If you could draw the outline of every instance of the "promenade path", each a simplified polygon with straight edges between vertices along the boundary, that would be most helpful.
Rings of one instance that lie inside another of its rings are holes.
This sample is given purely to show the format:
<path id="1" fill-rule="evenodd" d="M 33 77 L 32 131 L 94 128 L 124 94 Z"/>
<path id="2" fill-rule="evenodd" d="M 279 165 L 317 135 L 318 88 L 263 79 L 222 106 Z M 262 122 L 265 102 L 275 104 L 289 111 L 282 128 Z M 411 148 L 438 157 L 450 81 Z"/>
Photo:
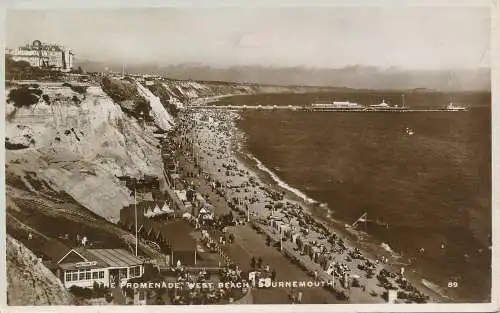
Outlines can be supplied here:
<path id="1" fill-rule="evenodd" d="M 228 227 L 228 231 L 232 233 L 235 237 L 234 243 L 226 245 L 222 247 L 223 252 L 236 264 L 240 266 L 244 270 L 249 268 L 251 257 L 261 257 L 265 265 L 269 265 L 271 269 L 276 269 L 276 281 L 312 281 L 311 277 L 297 266 L 293 264 L 287 259 L 275 248 L 266 245 L 265 238 L 247 224 Z M 289 296 L 292 291 L 290 288 L 283 288 L 278 287 L 265 289 L 254 288 L 252 291 L 253 295 L 253 303 L 258 304 L 268 304 L 275 303 L 286 304 L 291 303 Z M 208 196 L 206 200 L 215 207 L 215 213 L 218 215 L 225 214 L 230 211 L 229 206 L 225 199 L 217 194 L 202 177 L 191 177 L 186 180 L 194 183 L 198 192 Z M 339 303 L 340 301 L 336 299 L 335 294 L 322 288 L 314 287 L 296 288 L 303 292 L 302 303 L 318 304 L 327 303 Z M 190 172 L 195 173 L 192 159 L 180 152 L 179 161 L 184 173 Z M 172 197 L 177 197 L 173 191 L 171 191 Z"/>

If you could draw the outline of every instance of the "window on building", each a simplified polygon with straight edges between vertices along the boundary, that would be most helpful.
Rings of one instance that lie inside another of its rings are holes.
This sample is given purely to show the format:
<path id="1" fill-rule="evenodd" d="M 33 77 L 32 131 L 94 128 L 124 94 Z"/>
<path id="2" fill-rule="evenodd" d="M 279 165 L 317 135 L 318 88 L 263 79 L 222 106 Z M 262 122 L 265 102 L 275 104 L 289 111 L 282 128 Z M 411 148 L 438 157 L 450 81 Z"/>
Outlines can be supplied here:
<path id="1" fill-rule="evenodd" d="M 104 278 L 104 271 L 100 271 L 99 273 L 99 277 L 100 279 Z"/>
<path id="2" fill-rule="evenodd" d="M 144 291 L 140 291 L 139 294 L 139 300 L 145 300 L 145 298 L 146 292 Z"/>
<path id="3" fill-rule="evenodd" d="M 72 274 L 70 272 L 66 272 L 65 276 L 65 280 L 68 281 L 68 282 L 72 280 Z"/>
<path id="4" fill-rule="evenodd" d="M 131 277 L 139 277 L 140 275 L 140 266 L 134 266 L 136 267 L 131 267 L 130 269 Z"/>
<path id="5" fill-rule="evenodd" d="M 134 273 L 136 273 L 135 268 L 136 267 L 130 267 L 129 270 L 129 276 L 132 278 L 138 276 Z"/>
<path id="6" fill-rule="evenodd" d="M 86 280 L 90 280 L 91 278 L 91 272 L 92 271 L 88 270 L 86 272 L 86 277 L 85 278 Z"/>
<path id="7" fill-rule="evenodd" d="M 98 276 L 99 272 L 95 271 L 96 272 L 92 272 L 92 279 L 98 279 Z"/>
<path id="8" fill-rule="evenodd" d="M 127 270 L 129 269 L 125 268 L 123 268 L 119 270 L 119 277 L 120 279 L 127 278 Z"/>
<path id="9" fill-rule="evenodd" d="M 79 280 L 85 280 L 85 270 L 80 270 L 79 273 Z"/>
<path id="10" fill-rule="evenodd" d="M 77 271 L 73 271 L 72 274 L 72 281 L 77 281 L 78 279 L 78 273 Z"/>

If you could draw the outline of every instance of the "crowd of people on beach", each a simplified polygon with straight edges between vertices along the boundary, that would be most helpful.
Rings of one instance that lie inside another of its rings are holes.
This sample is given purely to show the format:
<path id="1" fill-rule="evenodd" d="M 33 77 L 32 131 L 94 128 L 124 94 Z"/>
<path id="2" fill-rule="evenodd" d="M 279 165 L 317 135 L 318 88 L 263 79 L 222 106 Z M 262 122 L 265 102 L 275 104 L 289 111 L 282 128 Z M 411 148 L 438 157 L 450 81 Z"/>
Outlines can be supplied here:
<path id="1" fill-rule="evenodd" d="M 350 288 L 359 288 L 371 296 L 387 297 L 387 290 L 397 290 L 398 300 L 404 302 L 426 302 L 429 298 L 410 284 L 403 272 L 395 273 L 385 269 L 390 260 L 385 256 L 370 259 L 351 243 L 347 242 L 334 232 L 325 222 L 319 221 L 311 214 L 308 206 L 317 205 L 290 198 L 284 190 L 279 190 L 266 183 L 243 163 L 244 156 L 235 138 L 241 135 L 236 131 L 235 125 L 237 114 L 229 111 L 189 110 L 179 117 L 179 121 L 173 131 L 175 135 L 172 147 L 192 159 L 196 170 L 188 173 L 184 179 L 194 177 L 204 179 L 219 197 L 225 199 L 230 209 L 270 237 L 278 238 L 278 247 L 300 262 L 314 274 L 314 278 L 326 280 L 333 277 L 340 283 L 338 287 L 349 293 Z M 203 244 L 210 250 L 216 249 L 215 243 L 206 238 Z M 221 224 L 220 230 L 228 224 Z M 174 160 L 168 164 L 175 164 Z"/>

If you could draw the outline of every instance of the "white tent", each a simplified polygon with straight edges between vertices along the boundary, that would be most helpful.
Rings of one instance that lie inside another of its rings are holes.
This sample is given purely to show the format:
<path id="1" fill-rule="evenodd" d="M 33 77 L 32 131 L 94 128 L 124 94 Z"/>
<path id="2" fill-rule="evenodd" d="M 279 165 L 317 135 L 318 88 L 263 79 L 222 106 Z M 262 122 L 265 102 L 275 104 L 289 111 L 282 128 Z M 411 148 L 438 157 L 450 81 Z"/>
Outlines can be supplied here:
<path id="1" fill-rule="evenodd" d="M 161 209 L 162 212 L 167 213 L 171 213 L 175 211 L 171 209 L 167 203 L 166 201 Z"/>
<path id="2" fill-rule="evenodd" d="M 152 216 L 152 212 L 148 207 L 144 212 L 144 216 L 148 218 Z"/>
<path id="3" fill-rule="evenodd" d="M 182 215 L 183 218 L 187 218 L 188 219 L 192 217 L 192 215 L 190 213 L 186 212 L 182 214 Z"/>
<path id="4" fill-rule="evenodd" d="M 155 205 L 155 206 L 152 212 L 152 216 L 157 216 L 162 214 L 162 212 L 158 205 Z"/>

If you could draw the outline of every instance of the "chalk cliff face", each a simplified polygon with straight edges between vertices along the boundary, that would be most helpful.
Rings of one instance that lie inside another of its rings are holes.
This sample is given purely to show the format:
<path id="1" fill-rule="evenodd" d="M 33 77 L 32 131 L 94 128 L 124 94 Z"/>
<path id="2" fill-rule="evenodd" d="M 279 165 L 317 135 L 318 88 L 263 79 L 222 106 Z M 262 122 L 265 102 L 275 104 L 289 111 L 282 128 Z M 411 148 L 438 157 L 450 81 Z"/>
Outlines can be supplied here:
<path id="1" fill-rule="evenodd" d="M 116 220 L 119 216 L 119 209 L 131 201 L 130 193 L 119 181 L 117 177 L 124 176 L 156 175 L 162 172 L 162 163 L 160 158 L 159 143 L 154 137 L 151 129 L 142 125 L 133 117 L 127 115 L 99 86 L 89 86 L 83 96 L 62 85 L 40 83 L 39 89 L 48 97 L 48 101 L 41 100 L 35 104 L 28 107 L 16 107 L 12 104 L 6 104 L 6 114 L 10 117 L 6 122 L 6 136 L 11 144 L 27 148 L 7 151 L 7 162 L 13 159 L 21 159 L 25 162 L 39 164 L 35 170 L 38 177 L 57 189 L 66 192 L 91 211 L 107 219 Z M 13 164 L 8 170 L 21 175 L 28 168 L 22 164 Z M 173 119 L 163 110 L 163 115 L 157 119 L 164 126 Z M 155 109 L 160 109 L 157 102 Z"/>
<path id="2" fill-rule="evenodd" d="M 9 303 L 18 305 L 39 304 L 64 304 L 72 301 L 55 276 L 37 258 L 42 257 L 44 261 L 52 258 L 44 252 L 44 245 L 56 240 L 67 244 L 66 234 L 85 234 L 92 241 L 106 247 L 117 247 L 128 249 L 135 238 L 112 223 L 118 222 L 120 209 L 132 203 L 133 199 L 128 188 L 118 178 L 122 176 L 137 177 L 145 175 L 157 176 L 163 185 L 160 143 L 155 134 L 172 128 L 175 122 L 172 113 L 179 103 L 214 96 L 239 93 L 250 93 L 256 91 L 236 86 L 210 85 L 193 82 L 159 81 L 154 83 L 157 89 L 134 80 L 108 79 L 107 84 L 89 83 L 85 85 L 73 82 L 10 82 L 6 87 L 5 121 L 6 139 L 6 213 L 8 240 L 7 249 L 8 263 Z M 29 298 L 27 294 L 35 294 L 35 300 Z M 33 240 L 27 240 L 28 234 L 32 234 Z M 27 267 L 34 269 L 26 272 Z"/>
<path id="3" fill-rule="evenodd" d="M 161 102 L 159 97 L 155 95 L 148 89 L 143 86 L 139 83 L 137 83 L 138 91 L 144 98 L 148 100 L 151 107 L 150 113 L 154 121 L 158 128 L 162 130 L 168 130 L 172 128 L 174 121 L 171 115 L 167 111 Z"/>
<path id="4" fill-rule="evenodd" d="M 165 80 L 156 83 L 161 86 L 159 93 L 166 94 L 165 100 L 169 100 L 178 103 L 183 103 L 188 101 L 192 103 L 214 99 L 222 96 L 235 95 L 247 95 L 260 93 L 303 92 L 310 91 L 316 89 L 307 87 L 269 86 L 253 85 L 233 83 L 215 82 L 203 82 L 174 80 Z"/>
<path id="5" fill-rule="evenodd" d="M 31 251 L 11 236 L 7 236 L 6 244 L 7 252 L 6 258 L 7 262 L 6 282 L 7 284 L 7 301 L 8 305 L 68 305 L 73 303 L 73 297 L 64 287 L 61 282 L 51 271 L 47 269 Z"/>
<path id="6" fill-rule="evenodd" d="M 91 211 L 111 221 L 118 220 L 120 209 L 132 201 L 129 190 L 118 181 L 120 176 L 138 177 L 144 175 L 158 176 L 163 168 L 158 140 L 154 136 L 154 132 L 170 130 L 174 124 L 173 110 L 189 101 L 193 102 L 228 94 L 252 94 L 273 87 L 241 86 L 232 84 L 166 80 L 154 82 L 155 88 L 149 88 L 143 83 L 108 79 L 107 84 L 84 86 L 66 83 L 40 82 L 33 84 L 7 86 L 6 95 L 9 100 L 6 106 L 6 142 L 8 171 L 23 178 L 25 171 L 35 171 L 38 177 L 56 189 L 65 192 Z M 21 89 L 25 91 L 27 95 L 14 94 Z M 15 160 L 22 160 L 22 163 L 11 163 Z"/>

